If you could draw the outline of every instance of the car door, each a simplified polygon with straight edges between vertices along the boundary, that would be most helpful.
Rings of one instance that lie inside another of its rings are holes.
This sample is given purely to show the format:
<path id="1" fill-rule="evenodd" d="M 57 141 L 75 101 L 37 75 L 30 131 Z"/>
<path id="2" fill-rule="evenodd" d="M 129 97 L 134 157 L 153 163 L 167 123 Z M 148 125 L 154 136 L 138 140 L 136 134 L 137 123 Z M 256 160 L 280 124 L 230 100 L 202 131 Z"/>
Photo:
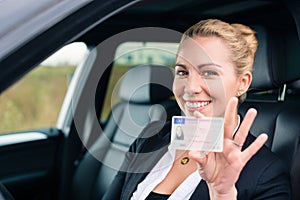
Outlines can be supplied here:
<path id="1" fill-rule="evenodd" d="M 72 110 L 80 84 L 76 84 L 85 79 L 84 70 L 85 64 L 79 64 L 79 69 L 73 66 L 57 67 L 44 66 L 40 64 L 50 55 L 56 52 L 59 48 L 76 40 L 96 23 L 100 22 L 119 11 L 123 7 L 133 4 L 133 1 L 93 1 L 87 0 L 37 1 L 33 0 L 22 3 L 18 1 L 1 1 L 0 10 L 0 20 L 1 24 L 0 31 L 0 110 L 1 114 L 0 121 L 0 180 L 9 190 L 16 199 L 64 199 L 67 186 L 72 176 L 72 167 L 81 149 L 80 140 L 77 135 L 72 114 Z M 72 134 L 69 130 L 75 130 Z M 64 65 L 69 63 L 59 63 Z"/>
<path id="2" fill-rule="evenodd" d="M 81 43 L 74 43 L 66 46 L 54 54 L 1 94 L 0 99 L 0 108 L 1 112 L 0 121 L 0 180 L 9 190 L 16 199 L 22 198 L 29 199 L 57 199 L 56 195 L 60 184 L 60 167 L 61 169 L 65 142 L 67 137 L 66 133 L 61 128 L 58 121 L 65 100 L 67 90 L 69 89 L 75 72 L 79 63 L 84 60 L 87 49 L 85 45 Z"/>

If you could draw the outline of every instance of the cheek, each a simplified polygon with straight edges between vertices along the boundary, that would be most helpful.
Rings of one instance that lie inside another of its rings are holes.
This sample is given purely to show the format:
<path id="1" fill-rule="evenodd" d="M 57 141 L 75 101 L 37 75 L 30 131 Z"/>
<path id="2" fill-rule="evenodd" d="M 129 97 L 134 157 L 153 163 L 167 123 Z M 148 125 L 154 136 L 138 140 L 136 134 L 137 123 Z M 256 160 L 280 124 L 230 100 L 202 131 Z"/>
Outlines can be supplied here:
<path id="1" fill-rule="evenodd" d="M 224 100 L 228 99 L 236 94 L 236 89 L 237 85 L 235 81 L 231 80 L 226 80 L 218 79 L 220 80 L 215 80 L 207 83 L 209 92 L 212 97 L 220 99 L 224 99 Z"/>
<path id="2" fill-rule="evenodd" d="M 177 103 L 182 110 L 184 109 L 183 100 L 182 98 L 184 94 L 184 83 L 182 81 L 178 80 L 175 79 L 173 83 L 173 93 L 175 98 L 177 102 Z"/>
<path id="3" fill-rule="evenodd" d="M 214 103 L 211 105 L 213 106 L 212 111 L 213 112 L 212 116 L 216 116 L 223 117 L 227 103 L 229 99 L 228 97 L 231 96 L 232 90 L 233 90 L 232 86 L 227 84 L 227 82 L 222 81 L 224 80 L 219 79 L 218 81 L 215 80 L 208 84 L 208 87 L 210 95 Z"/>
<path id="4" fill-rule="evenodd" d="M 239 87 L 239 83 L 236 79 L 232 78 L 234 79 L 228 80 L 225 82 L 228 83 L 224 86 L 226 87 L 225 89 L 226 99 L 230 99 L 232 97 L 236 96 L 237 94 L 238 89 L 237 88 Z"/>
<path id="5" fill-rule="evenodd" d="M 225 92 L 226 90 L 225 85 L 224 85 L 222 80 L 220 79 L 217 79 L 213 80 L 207 80 L 206 83 L 207 92 L 209 93 L 211 97 L 216 99 L 225 98 Z"/>
<path id="6" fill-rule="evenodd" d="M 220 115 L 224 115 L 227 105 L 231 97 L 237 96 L 236 95 L 237 82 L 232 80 L 224 80 L 222 86 L 222 90 L 220 86 L 220 88 L 218 96 L 218 107 L 219 111 L 222 111 L 222 114 Z"/>
<path id="7" fill-rule="evenodd" d="M 174 79 L 173 86 L 173 92 L 175 97 L 177 98 L 183 95 L 184 91 L 184 86 L 183 82 L 177 79 Z"/>

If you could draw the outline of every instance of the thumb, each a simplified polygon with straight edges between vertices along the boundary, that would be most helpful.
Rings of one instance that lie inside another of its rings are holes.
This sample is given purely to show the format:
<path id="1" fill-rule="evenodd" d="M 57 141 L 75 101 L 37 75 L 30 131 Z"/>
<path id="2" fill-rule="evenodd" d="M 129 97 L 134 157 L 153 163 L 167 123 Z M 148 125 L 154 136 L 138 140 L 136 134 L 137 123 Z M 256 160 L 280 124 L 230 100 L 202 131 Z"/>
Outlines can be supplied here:
<path id="1" fill-rule="evenodd" d="M 195 160 L 196 162 L 200 164 L 200 166 L 205 164 L 207 160 L 207 157 L 208 153 L 203 151 L 201 151 L 191 150 L 190 152 L 189 150 L 189 155 L 191 159 Z"/>

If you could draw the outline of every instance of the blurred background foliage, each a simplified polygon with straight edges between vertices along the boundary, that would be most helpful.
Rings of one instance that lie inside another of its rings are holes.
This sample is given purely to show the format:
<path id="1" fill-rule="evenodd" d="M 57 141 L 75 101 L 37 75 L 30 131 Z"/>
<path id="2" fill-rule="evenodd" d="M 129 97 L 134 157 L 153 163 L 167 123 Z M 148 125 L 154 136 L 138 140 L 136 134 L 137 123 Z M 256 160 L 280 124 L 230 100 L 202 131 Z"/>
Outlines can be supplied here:
<path id="1" fill-rule="evenodd" d="M 39 128 L 55 126 L 57 118 L 68 87 L 69 82 L 75 69 L 75 66 L 63 66 L 57 67 L 42 66 L 38 67 L 23 78 L 16 84 L 15 84 L 4 93 L 0 95 L 0 133 L 31 129 L 34 128 Z"/>

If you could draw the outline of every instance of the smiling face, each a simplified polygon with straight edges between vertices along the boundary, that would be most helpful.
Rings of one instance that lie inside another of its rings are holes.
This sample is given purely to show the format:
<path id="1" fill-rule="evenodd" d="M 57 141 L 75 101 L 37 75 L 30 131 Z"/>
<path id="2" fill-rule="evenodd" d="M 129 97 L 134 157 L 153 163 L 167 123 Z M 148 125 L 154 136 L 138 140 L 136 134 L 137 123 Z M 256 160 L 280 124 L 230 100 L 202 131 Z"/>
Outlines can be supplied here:
<path id="1" fill-rule="evenodd" d="M 234 64 L 230 60 L 230 52 L 225 43 L 220 38 L 211 36 L 212 37 L 197 37 L 186 39 L 182 42 L 179 48 L 175 68 L 175 77 L 173 85 L 173 91 L 178 104 L 186 116 L 193 116 L 194 111 L 198 111 L 208 117 L 223 117 L 224 115 L 226 106 L 230 98 L 246 92 L 251 82 L 251 73 L 247 72 L 237 77 Z"/>

